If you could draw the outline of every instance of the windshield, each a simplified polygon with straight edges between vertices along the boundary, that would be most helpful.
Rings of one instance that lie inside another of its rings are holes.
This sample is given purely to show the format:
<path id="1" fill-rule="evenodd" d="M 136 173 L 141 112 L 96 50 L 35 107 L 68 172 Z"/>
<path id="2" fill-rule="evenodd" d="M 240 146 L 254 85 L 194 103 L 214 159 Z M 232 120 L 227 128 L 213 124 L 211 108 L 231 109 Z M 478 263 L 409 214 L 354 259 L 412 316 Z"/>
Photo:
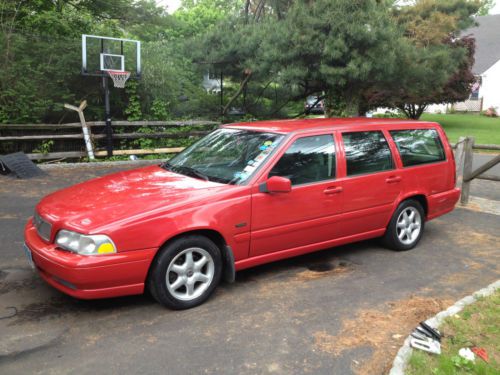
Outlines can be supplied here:
<path id="1" fill-rule="evenodd" d="M 170 160 L 162 165 L 163 168 L 182 174 L 210 181 L 232 184 L 240 184 L 249 179 L 257 168 L 265 161 L 284 136 L 279 134 L 233 129 L 220 129 L 211 133 Z"/>

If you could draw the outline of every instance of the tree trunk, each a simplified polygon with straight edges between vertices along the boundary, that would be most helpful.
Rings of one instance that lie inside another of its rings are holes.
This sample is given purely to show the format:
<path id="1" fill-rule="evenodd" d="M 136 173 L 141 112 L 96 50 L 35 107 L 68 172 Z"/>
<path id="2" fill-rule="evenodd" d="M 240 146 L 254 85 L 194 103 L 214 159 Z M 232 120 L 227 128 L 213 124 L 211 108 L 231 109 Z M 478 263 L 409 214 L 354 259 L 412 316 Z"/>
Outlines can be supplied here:
<path id="1" fill-rule="evenodd" d="M 427 107 L 427 104 L 420 105 L 414 104 L 406 104 L 399 107 L 398 108 L 404 112 L 404 113 L 409 119 L 418 120 L 421 116 Z"/>
<path id="2" fill-rule="evenodd" d="M 427 105 L 419 105 L 415 115 L 415 119 L 417 120 L 420 119 L 421 116 L 427 107 Z"/>
<path id="3" fill-rule="evenodd" d="M 361 99 L 359 95 L 351 89 L 348 89 L 345 93 L 345 99 L 346 103 L 345 116 L 348 117 L 355 117 L 359 116 L 359 112 Z"/>
<path id="4" fill-rule="evenodd" d="M 345 103 L 341 95 L 339 95 L 333 90 L 327 90 L 325 94 L 325 101 L 324 99 L 325 106 L 324 104 L 325 117 L 329 118 L 334 117 L 344 117 L 346 108 Z"/>
<path id="5" fill-rule="evenodd" d="M 369 110 L 368 102 L 363 98 L 361 98 L 359 102 L 358 109 L 358 115 L 361 116 L 366 116 L 366 114 Z"/>
<path id="6" fill-rule="evenodd" d="M 244 79 L 240 84 L 240 86 L 236 93 L 231 97 L 229 101 L 224 107 L 222 113 L 225 114 L 236 99 L 241 95 L 245 88 L 248 82 L 252 75 L 252 71 L 248 69 L 245 72 L 246 77 Z"/>

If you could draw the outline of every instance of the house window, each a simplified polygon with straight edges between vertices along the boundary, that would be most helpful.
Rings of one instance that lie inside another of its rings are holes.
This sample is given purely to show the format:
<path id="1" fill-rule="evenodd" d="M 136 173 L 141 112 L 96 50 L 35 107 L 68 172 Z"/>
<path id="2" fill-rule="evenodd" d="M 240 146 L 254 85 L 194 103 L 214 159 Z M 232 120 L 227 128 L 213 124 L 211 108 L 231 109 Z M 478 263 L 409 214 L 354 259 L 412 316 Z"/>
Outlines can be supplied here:
<path id="1" fill-rule="evenodd" d="M 469 100 L 479 100 L 479 90 L 481 85 L 480 78 L 480 76 L 474 83 L 471 89 L 471 94 Z"/>

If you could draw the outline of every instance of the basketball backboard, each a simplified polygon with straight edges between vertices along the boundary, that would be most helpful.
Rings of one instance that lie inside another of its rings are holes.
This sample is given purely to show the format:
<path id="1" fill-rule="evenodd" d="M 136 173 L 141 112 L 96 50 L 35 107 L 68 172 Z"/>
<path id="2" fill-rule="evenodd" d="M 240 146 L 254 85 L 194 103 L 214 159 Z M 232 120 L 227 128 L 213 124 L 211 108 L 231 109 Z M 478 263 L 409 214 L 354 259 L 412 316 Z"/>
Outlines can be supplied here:
<path id="1" fill-rule="evenodd" d="M 131 72 L 130 78 L 138 79 L 141 75 L 141 45 L 140 41 L 127 39 L 92 35 L 82 34 L 82 75 L 99 76 L 104 77 L 109 75 L 109 72 Z"/>

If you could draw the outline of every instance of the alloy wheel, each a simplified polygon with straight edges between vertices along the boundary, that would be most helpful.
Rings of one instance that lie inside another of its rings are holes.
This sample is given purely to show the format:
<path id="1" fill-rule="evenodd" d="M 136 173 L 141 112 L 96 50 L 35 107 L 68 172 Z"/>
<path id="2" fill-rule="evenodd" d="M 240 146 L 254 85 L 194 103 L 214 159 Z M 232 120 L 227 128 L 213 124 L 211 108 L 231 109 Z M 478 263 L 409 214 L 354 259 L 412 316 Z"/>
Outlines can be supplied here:
<path id="1" fill-rule="evenodd" d="M 396 227 L 397 231 L 397 235 L 402 244 L 410 245 L 417 240 L 421 231 L 422 223 L 421 216 L 418 210 L 414 207 L 409 207 L 405 208 L 400 214 L 397 220 Z"/>
<path id="2" fill-rule="evenodd" d="M 183 250 L 173 258 L 168 267 L 166 275 L 166 285 L 168 290 L 173 297 L 182 301 L 190 301 L 199 297 L 208 289 L 212 282 L 214 277 L 215 269 L 214 261 L 211 255 L 206 250 L 194 247 Z"/>

